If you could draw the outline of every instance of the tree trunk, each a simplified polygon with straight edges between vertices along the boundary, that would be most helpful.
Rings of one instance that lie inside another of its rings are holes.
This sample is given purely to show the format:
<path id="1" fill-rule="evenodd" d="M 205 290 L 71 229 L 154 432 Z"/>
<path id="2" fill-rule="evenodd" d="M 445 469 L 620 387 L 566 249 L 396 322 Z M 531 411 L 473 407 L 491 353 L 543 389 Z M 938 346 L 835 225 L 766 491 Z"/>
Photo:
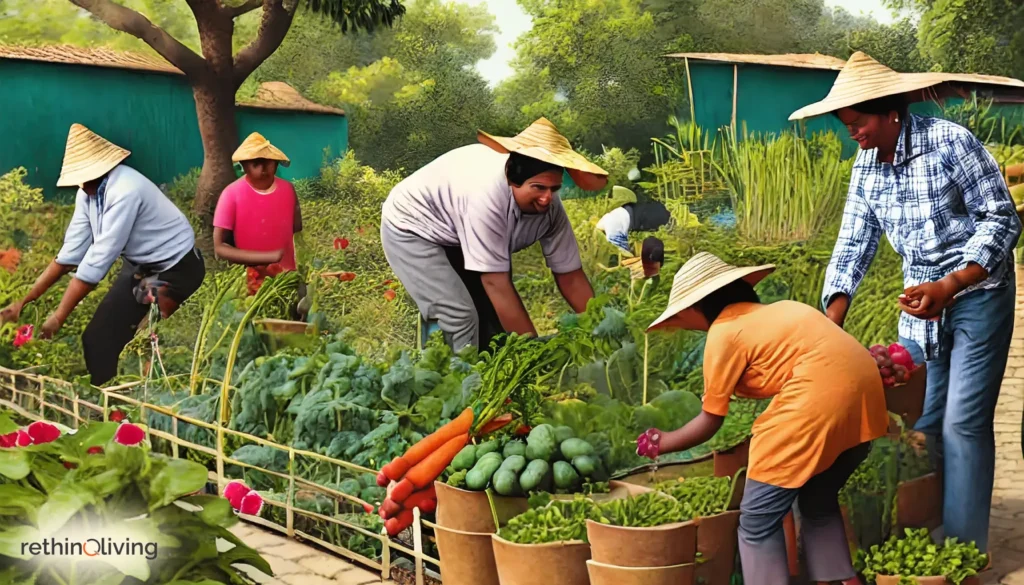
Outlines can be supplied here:
<path id="1" fill-rule="evenodd" d="M 213 78 L 196 83 L 193 89 L 199 127 L 204 149 L 204 163 L 199 179 L 193 209 L 207 227 L 211 224 L 213 212 L 221 191 L 235 179 L 231 156 L 238 144 L 237 124 L 235 118 L 235 88 L 230 78 Z"/>

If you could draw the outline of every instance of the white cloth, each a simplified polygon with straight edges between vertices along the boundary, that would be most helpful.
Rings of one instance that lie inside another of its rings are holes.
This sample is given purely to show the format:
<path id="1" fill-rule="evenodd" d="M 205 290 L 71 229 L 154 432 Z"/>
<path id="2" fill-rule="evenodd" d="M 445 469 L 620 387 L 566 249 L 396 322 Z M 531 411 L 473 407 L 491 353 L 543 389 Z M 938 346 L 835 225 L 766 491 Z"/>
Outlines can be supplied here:
<path id="1" fill-rule="evenodd" d="M 450 151 L 413 173 L 394 188 L 383 205 L 382 220 L 396 229 L 414 234 L 435 245 L 461 247 L 465 260 L 465 269 L 477 272 L 506 272 L 511 270 L 511 254 L 540 241 L 549 268 L 556 273 L 566 273 L 582 268 L 577 242 L 562 203 L 556 196 L 544 214 L 523 214 L 514 199 L 504 170 L 509 155 L 499 153 L 482 144 L 474 144 Z"/>
<path id="2" fill-rule="evenodd" d="M 619 207 L 604 215 L 597 224 L 597 228 L 605 232 L 607 240 L 611 243 L 621 248 L 629 250 L 628 237 L 629 230 L 631 223 L 631 218 L 629 213 L 624 207 Z"/>
<path id="3" fill-rule="evenodd" d="M 77 193 L 74 212 L 66 232 L 63 245 L 55 260 L 58 264 L 77 267 L 76 278 L 95 285 L 102 280 L 120 254 L 133 265 L 148 267 L 157 272 L 168 269 L 178 263 L 195 245 L 194 232 L 186 217 L 160 190 L 157 186 L 137 171 L 125 165 L 119 165 L 108 174 L 105 185 L 96 196 L 89 196 L 80 188 Z"/>

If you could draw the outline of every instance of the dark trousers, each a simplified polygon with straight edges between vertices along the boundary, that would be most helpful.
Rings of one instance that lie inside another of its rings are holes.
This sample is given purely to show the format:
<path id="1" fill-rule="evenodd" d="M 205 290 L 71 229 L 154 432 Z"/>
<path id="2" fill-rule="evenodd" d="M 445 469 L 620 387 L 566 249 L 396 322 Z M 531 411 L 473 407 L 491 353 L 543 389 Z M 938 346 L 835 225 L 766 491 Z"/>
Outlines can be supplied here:
<path id="1" fill-rule="evenodd" d="M 493 338 L 505 332 L 496 311 L 487 294 L 482 283 L 482 273 L 466 270 L 464 257 L 460 247 L 445 247 L 444 250 L 449 262 L 462 281 L 472 298 L 479 320 L 479 347 L 481 351 L 488 349 Z"/>
<path id="2" fill-rule="evenodd" d="M 117 375 L 120 353 L 135 335 L 140 324 L 149 313 L 150 305 L 141 303 L 136 299 L 135 288 L 141 278 L 153 274 L 144 267 L 138 267 L 124 260 L 122 268 L 110 289 L 101 302 L 82 335 L 83 352 L 92 385 L 101 386 Z M 172 267 L 157 276 L 168 284 L 157 293 L 171 302 L 161 303 L 162 307 L 170 307 L 167 316 L 196 291 L 200 287 L 205 276 L 205 263 L 199 251 L 194 249 Z"/>

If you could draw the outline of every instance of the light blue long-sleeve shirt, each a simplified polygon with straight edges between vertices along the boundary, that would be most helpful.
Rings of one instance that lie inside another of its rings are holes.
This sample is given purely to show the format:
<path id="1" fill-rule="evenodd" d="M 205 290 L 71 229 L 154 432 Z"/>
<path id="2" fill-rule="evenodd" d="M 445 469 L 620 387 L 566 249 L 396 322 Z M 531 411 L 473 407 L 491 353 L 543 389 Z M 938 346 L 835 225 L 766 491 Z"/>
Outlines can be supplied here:
<path id="1" fill-rule="evenodd" d="M 66 232 L 63 245 L 56 259 L 57 263 L 67 266 L 77 266 L 76 277 L 86 283 L 97 284 L 102 280 L 118 257 L 123 255 L 126 260 L 137 266 L 144 266 L 157 273 L 172 267 L 194 248 L 195 238 L 192 228 L 184 214 L 164 195 L 157 186 L 137 171 L 125 165 L 119 165 L 109 173 L 95 196 L 90 196 L 80 189 L 77 194 L 74 213 Z"/>

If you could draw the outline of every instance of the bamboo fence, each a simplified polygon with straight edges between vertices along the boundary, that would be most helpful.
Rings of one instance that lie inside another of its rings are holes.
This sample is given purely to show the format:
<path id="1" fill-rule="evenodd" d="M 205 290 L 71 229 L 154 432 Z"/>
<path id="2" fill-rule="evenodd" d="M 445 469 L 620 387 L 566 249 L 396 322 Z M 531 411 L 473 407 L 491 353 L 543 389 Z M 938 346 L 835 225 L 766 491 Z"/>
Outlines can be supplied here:
<path id="1" fill-rule="evenodd" d="M 0 367 L 0 408 L 7 408 L 29 420 L 50 420 L 76 429 L 85 424 L 108 421 L 111 410 L 119 406 L 138 409 L 145 421 L 147 411 L 163 415 L 171 419 L 171 433 L 145 426 L 149 436 L 169 443 L 171 456 L 181 458 L 184 449 L 204 454 L 213 459 L 216 468 L 209 473 L 209 481 L 216 484 L 219 493 L 228 482 L 242 478 L 230 477 L 225 470 L 229 465 L 255 471 L 286 481 L 288 487 L 283 502 L 271 497 L 264 497 L 264 512 L 259 516 L 239 515 L 244 520 L 284 534 L 291 538 L 312 542 L 337 555 L 380 573 L 383 579 L 389 579 L 394 559 L 399 555 L 410 557 L 415 569 L 416 585 L 424 585 L 429 566 L 439 573 L 440 561 L 424 552 L 424 532 L 432 534 L 435 524 L 422 518 L 416 509 L 411 530 L 412 546 L 343 519 L 299 508 L 294 505 L 297 493 L 318 494 L 334 500 L 335 515 L 346 509 L 365 514 L 363 500 L 305 479 L 296 474 L 297 457 L 332 466 L 339 479 L 344 471 L 350 474 L 377 473 L 370 469 L 313 452 L 300 450 L 265 439 L 229 429 L 223 424 L 199 420 L 180 414 L 165 406 L 153 404 L 131 397 L 130 391 L 144 385 L 140 382 L 95 390 L 96 400 L 82 398 L 72 383 L 36 374 Z M 248 443 L 279 450 L 288 453 L 288 471 L 284 473 L 235 460 L 226 454 L 225 447 L 231 437 Z M 380 542 L 380 553 L 376 559 L 345 547 L 349 534 Z M 216 437 L 214 448 L 179 437 L 179 426 L 190 425 L 207 431 Z M 317 522 L 328 526 L 318 535 L 303 527 Z M 339 535 L 337 543 L 323 537 L 328 534 Z M 273 513 L 274 508 L 283 512 L 283 523 L 280 513 Z"/>

